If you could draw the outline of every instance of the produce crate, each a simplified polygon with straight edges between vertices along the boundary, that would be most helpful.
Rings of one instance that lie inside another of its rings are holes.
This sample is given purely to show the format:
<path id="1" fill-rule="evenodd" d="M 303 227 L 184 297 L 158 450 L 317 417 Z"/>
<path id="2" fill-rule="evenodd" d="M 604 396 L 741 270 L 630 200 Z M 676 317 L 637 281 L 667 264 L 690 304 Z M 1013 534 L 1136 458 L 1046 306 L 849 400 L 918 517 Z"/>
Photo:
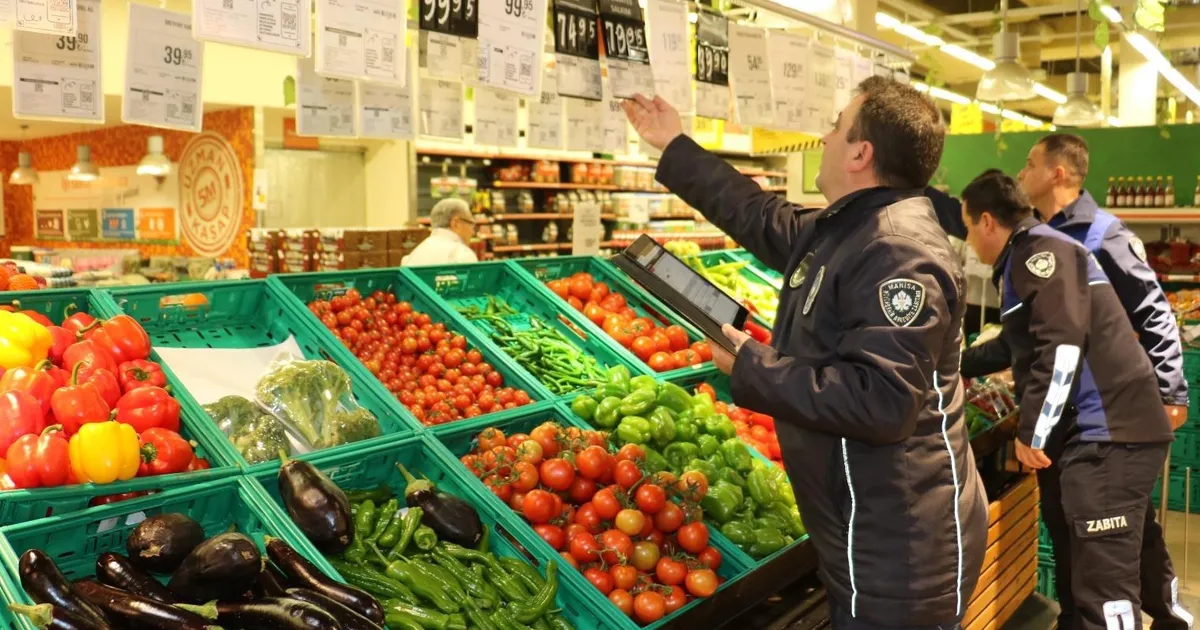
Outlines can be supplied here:
<path id="1" fill-rule="evenodd" d="M 748 261 L 750 270 L 751 269 L 778 289 L 782 290 L 783 275 L 779 272 L 771 268 L 744 249 L 737 249 L 735 250 L 728 250 L 728 254 L 737 260 Z"/>
<path id="2" fill-rule="evenodd" d="M 1200 467 L 1200 434 L 1195 427 L 1181 427 L 1174 435 L 1175 439 L 1172 443 L 1170 451 L 1172 464 L 1180 466 L 1187 466 Z"/>
<path id="3" fill-rule="evenodd" d="M 438 489 L 468 501 L 475 507 L 484 525 L 492 530 L 489 540 L 490 550 L 498 556 L 516 558 L 529 562 L 544 575 L 546 561 L 559 560 L 559 588 L 556 606 L 577 630 L 614 630 L 620 626 L 608 619 L 598 591 L 586 584 L 580 585 L 567 579 L 567 574 L 573 571 L 554 553 L 545 553 L 530 544 L 534 540 L 541 541 L 531 530 L 515 526 L 513 517 L 506 506 L 499 512 L 469 481 L 469 476 L 459 462 L 451 459 L 431 435 L 427 433 L 386 444 L 378 444 L 350 453 L 320 453 L 301 456 L 330 477 L 333 481 L 345 490 L 370 489 L 386 482 L 402 498 L 406 483 L 396 464 L 401 462 L 413 475 L 426 477 L 437 485 Z M 279 492 L 276 471 L 260 471 L 253 476 L 281 513 L 286 513 Z M 328 575 L 341 579 L 340 574 L 321 556 L 314 561 Z M 440 428 L 461 426 L 468 423 L 443 424 Z M 584 592 L 583 587 L 591 589 L 594 593 Z"/>
<path id="4" fill-rule="evenodd" d="M 564 426 L 589 427 L 572 413 L 564 401 L 554 405 L 539 406 L 499 424 L 476 421 L 466 424 L 460 423 L 441 427 L 432 434 L 440 441 L 447 457 L 456 460 L 474 448 L 477 434 L 489 427 L 497 427 L 507 435 L 519 432 L 527 433 L 545 421 L 552 421 Z M 479 496 L 489 503 L 492 510 L 507 514 L 521 534 L 525 534 L 527 542 L 539 556 L 552 557 L 558 553 L 540 538 L 522 518 L 512 513 L 511 509 L 496 497 L 459 462 L 455 461 L 460 473 L 468 477 Z M 731 586 L 754 565 L 754 561 L 723 537 L 717 529 L 710 524 L 710 544 L 722 554 L 722 564 L 717 573 L 727 581 L 719 587 L 718 594 Z M 640 627 L 622 614 L 576 570 L 562 565 L 560 575 L 605 603 L 599 604 L 607 615 L 617 620 L 617 626 L 633 629 Z M 702 604 L 704 600 L 695 600 L 675 613 L 645 628 L 658 628 L 675 621 L 679 615 L 684 615 Z"/>
<path id="5" fill-rule="evenodd" d="M 1048 530 L 1043 520 L 1039 517 L 1038 522 L 1038 549 L 1039 557 L 1048 558 L 1053 559 L 1053 543 Z M 1040 516 L 1040 505 L 1039 507 L 1039 514 Z"/>
<path id="6" fill-rule="evenodd" d="M 487 362 L 504 377 L 504 385 L 524 389 L 533 401 L 548 400 L 553 396 L 522 368 L 511 361 L 482 334 L 458 319 L 453 311 L 431 296 L 413 279 L 395 268 L 275 275 L 267 281 L 277 288 L 291 309 L 301 317 L 312 318 L 306 304 L 315 299 L 329 299 L 355 288 L 365 297 L 377 290 L 393 293 L 399 301 L 409 301 L 415 310 L 429 315 L 432 321 L 444 323 L 448 329 L 464 336 L 470 346 L 479 350 Z M 378 380 L 322 323 L 315 322 L 320 337 L 337 347 L 341 356 L 353 366 L 355 377 L 367 380 L 379 386 L 387 403 L 393 412 L 419 428 L 423 425 Z"/>
<path id="7" fill-rule="evenodd" d="M 252 538 L 263 549 L 263 536 L 268 535 L 285 540 L 309 559 L 316 560 L 316 553 L 283 514 L 268 503 L 253 480 L 237 477 L 199 483 L 187 488 L 179 488 L 156 495 L 94 508 L 70 515 L 38 520 L 1 528 L 0 557 L 4 565 L 4 591 L 10 602 L 31 603 L 20 584 L 18 569 L 19 556 L 30 548 L 41 549 L 51 556 L 69 580 L 95 576 L 96 557 L 102 552 L 113 551 L 125 555 L 125 543 L 129 534 L 144 518 L 164 513 L 184 513 L 199 522 L 210 537 L 234 528 Z M 24 616 L 14 615 L 19 618 L 2 627 L 24 630 L 36 630 Z"/>
<path id="8" fill-rule="evenodd" d="M 398 435 L 408 435 L 421 427 L 411 416 L 401 413 L 393 396 L 374 378 L 359 371 L 362 365 L 309 313 L 290 307 L 285 294 L 263 280 L 161 284 L 110 289 L 108 293 L 117 306 L 140 322 L 156 347 L 197 348 L 249 348 L 273 346 L 293 337 L 307 359 L 325 359 L 333 361 L 346 370 L 352 380 L 352 392 L 358 403 L 377 417 L 383 434 L 379 437 L 327 449 L 352 451 L 375 441 L 387 441 Z M 258 470 L 278 467 L 270 461 L 250 466 L 213 422 L 202 423 L 201 428 L 220 444 L 229 459 L 245 469 Z M 186 390 L 176 393 L 188 411 L 200 419 L 208 416 Z M 165 364 L 164 371 L 173 376 Z"/>
<path id="9" fill-rule="evenodd" d="M 183 473 L 140 478 L 108 484 L 80 484 L 51 488 L 24 489 L 0 492 L 0 525 L 10 525 L 53 515 L 61 515 L 86 508 L 92 499 L 104 495 L 165 489 L 184 484 L 196 483 L 224 477 L 236 473 L 235 463 L 223 437 L 219 442 L 205 428 L 212 423 L 202 410 L 185 404 L 187 399 L 179 382 L 165 369 L 172 390 L 182 404 L 180 435 L 195 442 L 195 452 L 210 462 L 212 469 Z M 23 292 L 5 292 L 2 301 L 24 310 L 35 311 L 47 317 L 55 324 L 61 324 L 65 316 L 73 312 L 84 312 L 101 319 L 118 314 L 115 306 L 103 293 L 86 289 L 54 289 Z"/>
<path id="10" fill-rule="evenodd" d="M 1058 601 L 1055 585 L 1055 565 L 1051 562 L 1044 562 L 1039 558 L 1037 570 L 1037 583 L 1036 592 L 1053 601 Z"/>
<path id="11" fill-rule="evenodd" d="M 724 263 L 737 262 L 743 262 L 725 250 L 718 250 L 684 258 L 685 263 L 692 259 L 699 259 L 706 267 Z M 753 269 L 748 263 L 739 273 L 746 281 L 770 288 L 778 296 L 782 288 L 782 280 L 775 282 L 765 278 Z M 751 313 L 750 317 L 756 322 L 770 331 L 773 325 L 757 314 Z"/>
<path id="12" fill-rule="evenodd" d="M 561 301 L 537 281 L 506 261 L 495 262 L 409 268 L 401 269 L 437 299 L 444 300 L 461 325 L 474 328 L 490 339 L 493 328 L 482 320 L 472 321 L 458 313 L 456 309 L 474 306 L 485 309 L 491 296 L 501 299 L 521 314 L 507 317 L 508 322 L 518 332 L 530 329 L 529 317 L 533 316 L 562 333 L 584 354 L 597 359 L 602 366 L 625 365 L 634 374 L 651 374 L 649 368 L 630 352 L 621 347 L 599 328 Z M 583 390 L 592 389 L 585 387 L 563 395 L 568 398 Z M 549 390 L 543 390 L 551 397 Z"/>
<path id="13" fill-rule="evenodd" d="M 1186 470 L 1189 466 L 1171 461 L 1168 489 L 1168 509 L 1172 511 L 1184 511 L 1189 507 L 1185 499 L 1187 492 L 1187 477 Z M 1200 467 L 1191 466 L 1191 492 L 1190 509 L 1192 513 L 1200 513 Z M 1157 508 L 1160 504 L 1161 499 L 1162 479 L 1161 474 L 1156 481 L 1151 497 L 1152 504 Z"/>
<path id="14" fill-rule="evenodd" d="M 558 256 L 560 257 L 519 259 L 510 262 L 529 273 L 544 289 L 547 281 L 568 277 L 580 271 L 588 272 L 599 282 L 606 282 L 612 291 L 621 293 L 626 299 L 627 305 L 641 316 L 647 317 L 663 326 L 679 325 L 688 332 L 689 343 L 707 340 L 705 335 L 685 318 L 676 313 L 608 261 L 598 257 L 588 256 Z M 668 379 L 712 366 L 711 360 L 701 364 L 659 373 L 658 377 Z"/>

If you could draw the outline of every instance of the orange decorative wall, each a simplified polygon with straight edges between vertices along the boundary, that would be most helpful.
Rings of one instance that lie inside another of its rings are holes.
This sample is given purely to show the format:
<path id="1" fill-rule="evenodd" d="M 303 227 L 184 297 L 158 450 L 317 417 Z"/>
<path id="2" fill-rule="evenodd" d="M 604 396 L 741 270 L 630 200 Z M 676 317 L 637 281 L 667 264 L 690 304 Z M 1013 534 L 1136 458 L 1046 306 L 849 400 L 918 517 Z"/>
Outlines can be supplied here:
<path id="1" fill-rule="evenodd" d="M 34 168 L 45 171 L 67 170 L 76 162 L 76 145 L 85 144 L 90 146 L 93 161 L 100 167 L 137 165 L 146 154 L 148 136 L 161 135 L 164 139 L 164 152 L 172 162 L 178 162 L 185 146 L 195 134 L 134 125 L 125 125 L 66 135 L 34 139 L 24 142 L 0 141 L 0 171 L 4 176 L 4 216 L 7 238 L 0 240 L 0 253 L 7 255 L 10 245 L 104 249 L 135 247 L 144 255 L 189 256 L 195 254 L 182 237 L 179 245 L 132 244 L 123 247 L 119 242 L 89 242 L 35 241 L 34 233 L 32 187 L 10 185 L 7 181 L 8 175 L 17 165 L 17 154 L 22 148 L 31 152 Z M 252 108 L 238 108 L 204 114 L 203 129 L 219 134 L 230 143 L 240 163 L 243 177 L 242 221 L 238 234 L 255 225 L 255 214 L 252 208 L 252 188 L 254 164 L 254 116 Z M 239 266 L 244 267 L 249 263 L 244 239 L 238 237 L 224 256 L 234 259 Z"/>

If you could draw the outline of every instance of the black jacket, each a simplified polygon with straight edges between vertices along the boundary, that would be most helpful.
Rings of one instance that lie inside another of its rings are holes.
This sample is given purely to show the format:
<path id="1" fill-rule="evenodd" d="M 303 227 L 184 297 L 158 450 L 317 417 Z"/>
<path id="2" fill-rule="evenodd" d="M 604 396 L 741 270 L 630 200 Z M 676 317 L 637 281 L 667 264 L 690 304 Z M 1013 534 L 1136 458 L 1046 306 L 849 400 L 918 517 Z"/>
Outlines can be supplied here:
<path id="1" fill-rule="evenodd" d="M 987 505 L 962 418 L 963 392 L 958 371 L 963 310 L 961 267 L 927 200 L 916 191 L 877 188 L 855 192 L 823 210 L 800 210 L 750 180 L 684 136 L 669 144 L 658 163 L 657 179 L 769 266 L 785 275 L 771 347 L 748 340 L 739 351 L 731 377 L 733 400 L 739 405 L 774 416 L 785 463 L 809 534 L 819 555 L 821 576 L 832 596 L 858 618 L 884 626 L 952 625 L 963 615 L 980 573 L 987 534 Z"/>
<path id="2" fill-rule="evenodd" d="M 1042 449 L 1052 433 L 1068 442 L 1152 443 L 1172 441 L 1172 432 L 1161 400 L 1154 368 L 1139 343 L 1121 302 L 1095 257 L 1069 236 L 1031 217 L 1018 226 L 995 265 L 994 281 L 1000 289 L 1002 304 L 1002 337 L 985 347 L 968 349 L 963 358 L 963 375 L 970 377 L 992 372 L 996 366 L 1010 362 L 1021 406 L 1020 437 L 1025 444 Z"/>

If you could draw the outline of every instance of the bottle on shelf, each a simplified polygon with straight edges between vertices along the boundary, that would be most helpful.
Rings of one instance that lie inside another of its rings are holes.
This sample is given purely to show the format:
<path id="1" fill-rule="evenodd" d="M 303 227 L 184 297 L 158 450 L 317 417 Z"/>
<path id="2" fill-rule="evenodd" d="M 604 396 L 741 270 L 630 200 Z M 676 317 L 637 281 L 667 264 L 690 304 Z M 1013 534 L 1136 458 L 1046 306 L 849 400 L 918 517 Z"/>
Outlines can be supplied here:
<path id="1" fill-rule="evenodd" d="M 1116 206 L 1116 190 L 1114 182 L 1115 178 L 1113 177 L 1109 177 L 1106 191 L 1105 202 L 1105 207 L 1111 208 Z"/>
<path id="2" fill-rule="evenodd" d="M 1134 186 L 1132 207 L 1145 207 L 1145 188 L 1144 179 L 1141 175 L 1136 178 L 1136 185 Z"/>
<path id="3" fill-rule="evenodd" d="M 1172 208 L 1176 207 L 1175 198 L 1175 191 L 1173 181 L 1173 176 L 1168 175 L 1165 188 L 1164 189 L 1164 200 L 1163 207 Z"/>
<path id="4" fill-rule="evenodd" d="M 1165 188 L 1162 175 L 1158 175 L 1156 178 L 1155 193 L 1154 206 L 1161 208 L 1166 206 Z"/>
<path id="5" fill-rule="evenodd" d="M 1129 192 L 1126 184 L 1125 177 L 1118 177 L 1118 181 L 1116 193 L 1116 200 L 1115 207 L 1127 207 L 1129 203 Z"/>
<path id="6" fill-rule="evenodd" d="M 1194 198 L 1193 205 L 1200 205 L 1200 175 L 1197 175 L 1197 182 L 1196 187 L 1194 193 Z"/>

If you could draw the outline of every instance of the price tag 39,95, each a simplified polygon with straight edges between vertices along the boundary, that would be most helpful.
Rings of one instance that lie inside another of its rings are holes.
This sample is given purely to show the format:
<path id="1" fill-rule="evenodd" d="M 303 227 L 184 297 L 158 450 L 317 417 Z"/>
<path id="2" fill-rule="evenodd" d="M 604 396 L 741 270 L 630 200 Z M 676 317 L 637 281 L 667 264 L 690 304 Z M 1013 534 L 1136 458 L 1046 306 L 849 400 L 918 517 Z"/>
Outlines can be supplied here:
<path id="1" fill-rule="evenodd" d="M 703 117 L 728 120 L 730 107 L 729 72 L 729 45 L 728 22 L 725 18 L 707 13 L 700 12 L 696 27 L 696 114 Z"/>
<path id="2" fill-rule="evenodd" d="M 599 37 L 596 4 L 595 0 L 554 0 L 554 38 L 557 72 L 557 88 L 560 95 L 596 100 L 602 100 L 601 68 L 599 61 Z"/>
<path id="3" fill-rule="evenodd" d="M 650 97 L 654 95 L 655 89 L 653 73 L 650 67 L 649 44 L 641 8 L 636 0 L 599 0 L 601 31 L 608 68 L 608 77 L 612 95 L 619 99 L 630 98 L 639 93 Z"/>
<path id="4" fill-rule="evenodd" d="M 192 16 L 132 2 L 129 6 L 129 37 L 127 41 L 125 84 L 123 97 L 122 120 L 129 123 L 199 132 L 203 126 L 201 101 L 203 68 L 203 43 L 192 38 Z"/>

